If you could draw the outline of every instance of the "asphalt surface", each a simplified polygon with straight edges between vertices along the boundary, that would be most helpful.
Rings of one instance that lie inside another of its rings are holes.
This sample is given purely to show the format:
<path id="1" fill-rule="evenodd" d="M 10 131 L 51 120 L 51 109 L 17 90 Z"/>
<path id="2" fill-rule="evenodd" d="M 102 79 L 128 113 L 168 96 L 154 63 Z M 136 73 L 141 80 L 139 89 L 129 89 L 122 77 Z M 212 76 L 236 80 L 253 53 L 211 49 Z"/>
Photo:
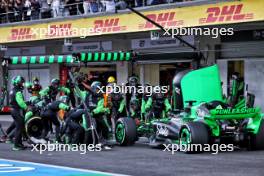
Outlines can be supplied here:
<path id="1" fill-rule="evenodd" d="M 29 149 L 25 151 L 11 151 L 11 144 L 0 143 L 0 158 L 35 162 L 39 163 L 52 164 L 56 165 L 107 172 L 131 175 L 158 176 L 178 176 L 176 175 L 185 176 L 193 175 L 202 176 L 221 176 L 225 175 L 234 176 L 254 176 L 263 175 L 264 171 L 264 151 L 253 151 L 238 150 L 231 152 L 225 152 L 217 154 L 206 153 L 198 154 L 186 154 L 179 152 L 173 154 L 170 152 L 157 149 L 153 149 L 146 145 L 138 143 L 130 147 L 122 147 L 116 146 L 111 151 L 91 152 L 87 152 L 87 154 L 81 155 L 80 152 L 44 152 L 42 155 L 37 152 L 33 152 Z M 0 115 L 0 122 L 5 128 L 10 122 L 3 121 L 3 120 Z"/>

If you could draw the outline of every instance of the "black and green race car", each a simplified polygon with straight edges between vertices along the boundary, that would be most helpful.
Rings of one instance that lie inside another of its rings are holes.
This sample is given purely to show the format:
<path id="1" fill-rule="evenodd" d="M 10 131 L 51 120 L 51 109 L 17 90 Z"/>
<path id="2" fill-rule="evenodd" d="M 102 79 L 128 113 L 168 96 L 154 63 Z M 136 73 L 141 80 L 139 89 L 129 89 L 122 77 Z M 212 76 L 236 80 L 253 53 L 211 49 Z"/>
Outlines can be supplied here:
<path id="1" fill-rule="evenodd" d="M 249 104 L 245 100 L 247 96 L 235 105 L 231 105 L 225 100 L 223 96 L 219 70 L 217 65 L 211 66 L 195 70 L 187 70 L 179 73 L 174 77 L 173 84 L 173 104 L 174 110 L 165 118 L 160 118 L 149 120 L 142 119 L 140 123 L 136 125 L 135 121 L 131 118 L 122 118 L 117 121 L 115 134 L 117 142 L 121 145 L 132 145 L 139 137 L 144 136 L 149 138 L 149 145 L 157 147 L 167 144 L 199 144 L 203 145 L 208 144 L 232 144 L 241 147 L 247 148 L 251 150 L 259 150 L 264 149 L 264 128 L 263 115 L 260 108 Z"/>

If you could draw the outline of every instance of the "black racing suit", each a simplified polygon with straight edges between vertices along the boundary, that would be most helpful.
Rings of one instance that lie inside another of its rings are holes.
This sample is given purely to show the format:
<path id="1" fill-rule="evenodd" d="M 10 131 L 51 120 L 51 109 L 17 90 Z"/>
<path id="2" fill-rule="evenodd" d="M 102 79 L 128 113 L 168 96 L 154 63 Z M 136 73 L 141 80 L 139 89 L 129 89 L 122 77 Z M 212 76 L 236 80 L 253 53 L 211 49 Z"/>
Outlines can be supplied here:
<path id="1" fill-rule="evenodd" d="M 16 125 L 15 126 L 15 121 L 13 121 L 7 129 L 6 132 L 8 138 L 12 139 L 14 137 L 15 133 L 14 132 Z"/>
<path id="2" fill-rule="evenodd" d="M 165 97 L 160 97 L 156 98 L 154 94 L 152 97 L 153 98 L 149 98 L 145 106 L 146 111 L 148 111 L 147 115 L 146 113 L 146 118 L 150 120 L 154 118 L 158 119 L 161 118 L 165 118 L 167 114 L 172 108 L 167 98 Z"/>
<path id="3" fill-rule="evenodd" d="M 107 120 L 107 116 L 106 115 L 110 113 L 108 108 L 105 108 L 104 105 L 104 100 L 102 95 L 94 94 L 95 93 L 91 93 L 85 98 L 85 102 L 89 109 L 90 109 L 92 117 L 96 120 L 97 130 L 100 136 L 102 143 L 104 143 L 104 140 L 108 138 L 111 131 L 111 128 Z"/>
<path id="4" fill-rule="evenodd" d="M 106 100 L 105 106 L 109 108 L 110 110 L 110 116 L 112 128 L 112 132 L 114 136 L 115 129 L 115 126 L 116 122 L 120 117 L 124 117 L 127 116 L 126 111 L 125 104 L 125 100 L 121 93 L 115 93 L 113 92 L 108 95 L 106 95 Z"/>
<path id="5" fill-rule="evenodd" d="M 69 95 L 67 96 L 69 96 L 72 107 L 75 108 L 76 106 L 76 101 L 74 93 L 74 85 L 69 79 L 66 84 L 66 86 L 70 91 Z"/>
<path id="6" fill-rule="evenodd" d="M 27 109 L 28 108 L 23 96 L 22 90 L 23 89 L 14 87 L 10 93 L 10 100 L 11 112 L 11 116 L 13 117 L 15 124 L 15 138 L 14 145 L 17 146 L 22 146 L 22 135 L 24 128 L 24 114 Z"/>
<path id="7" fill-rule="evenodd" d="M 141 105 L 142 95 L 143 97 L 143 95 L 137 92 L 139 88 L 141 85 L 142 84 L 138 84 L 134 87 L 136 88 L 134 93 L 133 90 L 135 90 L 131 88 L 132 92 L 130 92 L 126 93 L 126 104 L 127 112 L 130 112 L 130 107 L 131 103 L 130 103 L 132 98 L 135 98 L 139 100 L 139 104 Z M 126 86 L 130 86 L 132 85 L 129 85 L 127 82 Z"/>
<path id="8" fill-rule="evenodd" d="M 64 103 L 60 101 L 55 101 L 53 102 L 48 104 L 41 114 L 41 116 L 43 119 L 44 129 L 44 133 L 42 135 L 43 139 L 47 135 L 50 129 L 50 121 L 54 124 L 56 128 L 55 127 L 55 132 L 56 140 L 59 141 L 60 141 L 60 123 L 58 119 L 57 114 L 60 110 L 64 110 L 67 111 L 71 108 L 69 106 Z"/>
<path id="9" fill-rule="evenodd" d="M 89 127 L 89 121 L 85 113 L 85 108 L 84 110 L 82 106 L 76 107 L 78 108 L 73 109 L 67 114 L 65 122 L 66 122 L 66 134 L 67 140 L 66 138 L 66 143 L 78 144 L 81 143 L 82 140 L 84 136 L 84 130 L 87 130 Z M 82 123 L 82 124 L 79 123 L 83 122 Z"/>
<path id="10" fill-rule="evenodd" d="M 44 89 L 39 92 L 40 96 L 45 99 L 46 103 L 51 103 L 49 102 L 55 101 L 58 94 L 58 93 L 63 92 L 66 94 L 69 94 L 70 92 L 71 91 L 67 88 L 63 86 L 59 86 L 58 88 L 54 88 L 53 86 L 48 86 L 48 87 Z"/>

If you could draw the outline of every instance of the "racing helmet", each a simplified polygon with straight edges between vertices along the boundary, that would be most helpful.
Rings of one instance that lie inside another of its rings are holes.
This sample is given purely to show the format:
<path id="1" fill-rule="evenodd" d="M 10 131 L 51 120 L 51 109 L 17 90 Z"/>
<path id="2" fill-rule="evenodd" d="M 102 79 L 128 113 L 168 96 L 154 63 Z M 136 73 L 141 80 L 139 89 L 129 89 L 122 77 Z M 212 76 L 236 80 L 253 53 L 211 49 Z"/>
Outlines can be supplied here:
<path id="1" fill-rule="evenodd" d="M 21 76 L 15 76 L 12 80 L 12 85 L 15 87 L 23 89 L 24 87 L 25 79 Z"/>
<path id="2" fill-rule="evenodd" d="M 36 77 L 35 76 L 32 80 L 33 84 L 35 85 L 39 85 L 39 79 Z"/>
<path id="3" fill-rule="evenodd" d="M 51 80 L 51 86 L 56 89 L 59 88 L 60 82 L 61 81 L 57 78 L 55 78 Z"/>
<path id="4" fill-rule="evenodd" d="M 156 109 L 161 109 L 163 107 L 164 101 L 164 95 L 163 94 L 159 92 L 160 93 L 154 93 L 153 96 L 153 101 L 154 107 L 158 108 Z"/>
<path id="5" fill-rule="evenodd" d="M 64 96 L 60 96 L 59 98 L 59 102 L 60 101 L 66 104 L 69 104 L 69 97 L 65 95 Z"/>
<path id="6" fill-rule="evenodd" d="M 99 89 L 100 91 L 99 87 L 100 88 L 102 84 L 100 81 L 94 81 L 93 83 L 92 81 L 91 88 L 92 92 L 96 94 L 99 94 Z"/>
<path id="7" fill-rule="evenodd" d="M 153 95 L 153 99 L 159 100 L 163 100 L 164 96 L 161 92 L 157 93 L 154 93 Z"/>
<path id="8" fill-rule="evenodd" d="M 128 81 L 129 85 L 132 86 L 136 86 L 137 85 L 139 81 L 138 77 L 134 76 L 131 76 Z"/>
<path id="9" fill-rule="evenodd" d="M 130 102 L 130 106 L 133 110 L 138 111 L 136 110 L 140 110 L 140 104 L 139 106 L 140 103 L 138 99 L 133 97 L 134 98 L 131 98 Z"/>
<path id="10" fill-rule="evenodd" d="M 116 81 L 116 80 L 113 76 L 110 76 L 109 78 L 108 76 L 107 83 L 115 83 Z"/>

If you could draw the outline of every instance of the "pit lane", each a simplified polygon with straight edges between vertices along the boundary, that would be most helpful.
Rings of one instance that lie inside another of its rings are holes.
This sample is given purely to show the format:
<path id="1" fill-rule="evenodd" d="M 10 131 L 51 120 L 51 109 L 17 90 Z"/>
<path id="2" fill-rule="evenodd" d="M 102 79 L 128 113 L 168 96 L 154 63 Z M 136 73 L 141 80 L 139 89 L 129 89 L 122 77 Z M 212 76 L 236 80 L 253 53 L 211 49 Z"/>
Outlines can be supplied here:
<path id="1" fill-rule="evenodd" d="M 148 146 L 142 143 L 138 143 L 130 147 L 122 147 L 116 146 L 110 151 L 92 152 L 88 152 L 84 155 L 82 155 L 78 152 L 45 152 L 41 154 L 33 152 L 29 149 L 24 151 L 11 151 L 11 144 L 0 143 L 0 158 L 3 159 L 25 161 L 77 168 L 103 172 L 131 175 L 158 176 L 172 175 L 173 176 L 177 175 L 186 176 L 192 175 L 203 176 L 211 175 L 216 176 L 230 175 L 231 176 L 244 176 L 255 175 L 253 176 L 263 175 L 264 169 L 264 151 L 257 151 L 251 152 L 243 150 L 239 150 L 232 152 L 225 152 L 214 155 L 209 153 L 195 154 L 190 155 L 178 152 L 173 155 L 169 152 L 165 152 L 158 149 L 152 149 Z M 10 122 L 10 117 L 6 116 L 0 116 L 0 122 L 5 129 Z"/>

